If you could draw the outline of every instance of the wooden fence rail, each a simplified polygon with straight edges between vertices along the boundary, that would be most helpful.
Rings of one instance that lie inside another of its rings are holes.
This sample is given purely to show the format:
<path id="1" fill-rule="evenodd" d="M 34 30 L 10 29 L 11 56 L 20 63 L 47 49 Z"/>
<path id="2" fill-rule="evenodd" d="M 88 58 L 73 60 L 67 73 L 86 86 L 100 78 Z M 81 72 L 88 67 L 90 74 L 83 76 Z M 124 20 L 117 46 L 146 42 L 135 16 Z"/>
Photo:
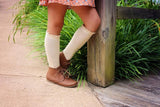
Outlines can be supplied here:
<path id="1" fill-rule="evenodd" d="M 160 10 L 148 9 L 139 8 L 127 7 L 117 7 L 116 5 L 116 1 L 118 0 L 96 0 L 96 8 L 101 18 L 101 25 L 98 30 L 96 34 L 88 41 L 87 46 L 87 61 L 88 65 L 87 78 L 89 82 L 93 84 L 98 86 L 105 87 L 110 85 L 114 83 L 115 77 L 115 46 L 116 28 L 116 19 L 135 19 L 139 18 L 143 19 L 146 18 L 150 18 L 154 19 L 156 18 L 160 18 Z"/>
<path id="2" fill-rule="evenodd" d="M 160 10 L 148 9 L 141 8 L 129 7 L 117 7 L 117 17 L 116 15 L 117 19 L 155 19 L 160 18 Z"/>

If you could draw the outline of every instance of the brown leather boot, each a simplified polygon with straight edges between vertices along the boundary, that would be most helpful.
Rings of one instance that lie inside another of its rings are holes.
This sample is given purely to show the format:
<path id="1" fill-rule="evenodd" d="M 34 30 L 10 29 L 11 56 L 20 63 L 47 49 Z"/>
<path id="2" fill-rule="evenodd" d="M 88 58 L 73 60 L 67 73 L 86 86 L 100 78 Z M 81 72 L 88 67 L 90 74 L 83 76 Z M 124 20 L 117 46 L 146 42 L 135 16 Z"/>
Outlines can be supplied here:
<path id="1" fill-rule="evenodd" d="M 60 52 L 60 65 L 65 69 L 67 69 L 68 68 L 70 64 L 70 60 L 67 60 L 65 57 L 63 52 Z"/>
<path id="2" fill-rule="evenodd" d="M 78 82 L 70 78 L 69 79 L 70 74 L 67 70 L 66 72 L 66 69 L 65 69 L 60 66 L 57 68 L 50 68 L 50 66 L 46 76 L 47 80 L 48 80 L 56 84 L 67 87 L 76 87 L 78 83 Z"/>

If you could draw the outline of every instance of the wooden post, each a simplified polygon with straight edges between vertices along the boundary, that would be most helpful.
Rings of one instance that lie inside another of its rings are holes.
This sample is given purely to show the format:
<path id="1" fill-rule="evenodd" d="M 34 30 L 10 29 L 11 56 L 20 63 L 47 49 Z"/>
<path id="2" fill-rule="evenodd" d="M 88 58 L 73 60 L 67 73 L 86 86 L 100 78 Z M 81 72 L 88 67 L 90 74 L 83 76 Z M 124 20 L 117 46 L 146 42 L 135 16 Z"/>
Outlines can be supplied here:
<path id="1" fill-rule="evenodd" d="M 101 18 L 101 25 L 98 30 L 96 34 L 92 36 L 92 38 L 88 41 L 87 46 L 87 56 L 88 54 L 87 61 L 88 65 L 87 78 L 88 82 L 92 83 L 92 84 L 100 86 L 105 87 L 113 83 L 115 79 L 114 77 L 115 71 L 115 45 L 116 27 L 116 0 L 96 0 L 96 8 Z"/>

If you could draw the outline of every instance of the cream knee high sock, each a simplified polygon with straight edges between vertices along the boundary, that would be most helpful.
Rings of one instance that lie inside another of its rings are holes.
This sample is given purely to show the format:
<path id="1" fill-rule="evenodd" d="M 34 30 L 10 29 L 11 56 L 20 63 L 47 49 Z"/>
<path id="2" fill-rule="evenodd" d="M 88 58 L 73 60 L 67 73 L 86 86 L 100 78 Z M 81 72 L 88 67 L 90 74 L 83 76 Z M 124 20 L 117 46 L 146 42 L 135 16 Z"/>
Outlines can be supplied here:
<path id="1" fill-rule="evenodd" d="M 60 41 L 60 35 L 55 35 L 49 34 L 46 30 L 45 41 L 44 45 L 45 47 L 45 51 L 46 53 L 49 66 L 49 67 L 54 68 L 56 68 L 60 66 L 59 57 L 60 44 L 59 39 Z"/>
<path id="2" fill-rule="evenodd" d="M 76 51 L 78 51 L 89 39 L 94 33 L 95 35 L 95 32 L 92 32 L 87 29 L 83 24 L 82 26 L 78 28 L 76 32 L 74 34 L 71 40 L 64 50 L 63 51 L 64 54 L 67 60 L 70 60 Z"/>

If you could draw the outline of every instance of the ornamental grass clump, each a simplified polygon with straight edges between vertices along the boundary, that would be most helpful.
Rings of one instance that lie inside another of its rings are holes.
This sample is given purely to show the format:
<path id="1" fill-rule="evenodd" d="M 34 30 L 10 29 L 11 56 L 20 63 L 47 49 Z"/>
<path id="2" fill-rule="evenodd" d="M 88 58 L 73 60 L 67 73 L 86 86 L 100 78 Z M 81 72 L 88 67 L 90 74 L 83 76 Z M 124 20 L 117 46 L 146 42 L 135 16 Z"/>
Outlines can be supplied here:
<path id="1" fill-rule="evenodd" d="M 126 20 L 117 20 L 116 31 L 116 59 L 115 63 L 116 67 L 115 72 L 115 80 L 124 79 L 135 80 L 136 77 L 141 78 L 142 75 L 146 75 L 152 72 L 156 73 L 160 66 L 160 35 L 159 26 L 160 20 L 132 19 Z M 28 28 L 28 38 L 29 42 L 34 48 L 33 52 L 40 52 L 39 57 L 43 59 L 47 65 L 47 59 L 44 50 L 44 38 L 47 27 L 47 7 L 38 6 L 39 0 L 21 0 L 18 5 L 20 9 L 16 15 L 14 20 L 15 26 L 13 30 L 13 39 L 15 42 L 15 35 L 18 30 L 22 31 L 24 28 Z M 70 41 L 74 33 L 83 23 L 77 14 L 72 10 L 67 10 L 64 20 L 64 25 L 60 34 L 61 35 L 60 42 L 60 50 L 62 51 Z M 82 80 L 88 79 L 86 78 L 87 71 L 87 45 L 85 44 L 74 56 L 71 61 L 71 65 L 68 70 L 72 74 L 74 79 L 80 80 L 80 86 Z M 133 7 L 150 8 L 159 9 L 159 5 L 155 3 L 148 0 L 127 0 L 127 3 L 123 0 L 118 0 L 117 6 L 126 6 Z M 10 40 L 10 35 L 9 38 Z"/>
<path id="2" fill-rule="evenodd" d="M 136 77 L 140 78 L 141 75 L 145 75 L 153 71 L 155 74 L 160 67 L 160 61 L 159 63 L 160 57 L 160 46 L 159 48 L 160 42 L 160 37 L 159 32 L 156 25 L 155 24 L 152 20 L 144 20 L 140 19 L 138 20 L 134 19 L 130 19 L 128 20 L 121 20 L 117 21 L 116 44 L 116 78 L 119 79 L 125 78 L 128 79 L 133 80 L 134 78 L 132 77 Z"/>

